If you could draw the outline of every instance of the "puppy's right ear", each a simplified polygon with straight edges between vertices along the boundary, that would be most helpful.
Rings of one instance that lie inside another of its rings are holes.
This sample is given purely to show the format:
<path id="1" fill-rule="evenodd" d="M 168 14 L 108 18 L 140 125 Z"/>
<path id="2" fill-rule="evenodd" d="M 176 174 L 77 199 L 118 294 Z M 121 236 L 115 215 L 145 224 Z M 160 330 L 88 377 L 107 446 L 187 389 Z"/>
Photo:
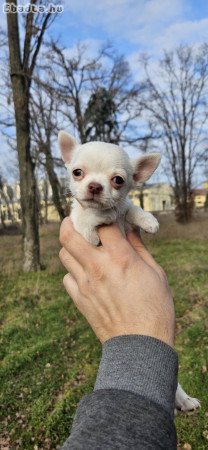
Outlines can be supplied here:
<path id="1" fill-rule="evenodd" d="M 78 145 L 75 139 L 69 134 L 64 131 L 60 131 L 58 135 L 58 141 L 62 156 L 63 161 L 66 163 L 70 163 L 72 152 L 77 145 Z"/>

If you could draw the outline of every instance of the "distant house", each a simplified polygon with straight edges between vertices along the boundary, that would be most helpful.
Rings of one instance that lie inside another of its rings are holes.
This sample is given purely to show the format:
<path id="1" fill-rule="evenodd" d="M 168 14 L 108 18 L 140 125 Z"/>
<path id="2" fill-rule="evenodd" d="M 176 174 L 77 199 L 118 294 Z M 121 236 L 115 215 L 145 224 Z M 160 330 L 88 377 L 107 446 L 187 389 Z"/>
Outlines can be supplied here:
<path id="1" fill-rule="evenodd" d="M 0 193 L 0 224 L 4 222 L 5 224 L 9 224 L 13 222 L 21 222 L 21 215 L 20 192 L 20 186 L 18 182 L 10 187 L 13 193 L 12 199 L 8 197 L 8 186 L 6 183 L 4 186 L 4 193 L 3 197 Z M 39 207 L 40 219 L 44 220 L 47 213 L 47 219 L 49 222 L 53 222 L 59 221 L 59 216 L 53 202 L 51 185 L 47 180 L 41 179 L 38 183 L 38 191 L 39 197 L 37 201 L 39 202 Z M 63 191 L 63 195 L 67 195 L 68 190 L 67 186 L 68 182 L 66 178 L 60 178 L 60 183 Z"/>
<path id="2" fill-rule="evenodd" d="M 155 184 L 151 184 L 145 185 L 141 188 L 134 189 L 129 193 L 129 197 L 135 205 L 141 206 L 143 198 L 144 211 L 171 211 L 175 209 L 173 188 L 168 183 L 157 183 Z M 21 222 L 20 189 L 19 183 L 15 184 L 12 186 L 4 185 L 4 195 L 0 195 L 0 224 L 2 223 L 9 224 L 13 222 Z M 54 222 L 59 221 L 59 216 L 53 202 L 52 190 L 49 182 L 43 179 L 38 182 L 39 202 L 39 212 L 41 221 L 46 219 L 50 222 Z M 202 188 L 193 190 L 194 202 L 196 208 L 203 208 L 205 205 L 206 198 L 208 191 L 208 182 L 204 183 Z M 68 191 L 68 180 L 65 178 L 60 178 L 60 182 L 62 187 L 63 195 L 67 197 Z"/>
<path id="3" fill-rule="evenodd" d="M 140 188 L 130 191 L 129 197 L 135 205 L 141 206 L 141 195 L 143 196 L 143 200 L 144 210 L 149 211 L 170 211 L 175 209 L 174 200 L 174 193 L 173 189 L 169 184 L 165 183 L 156 183 L 158 184 L 145 185 L 142 189 Z"/>
<path id="4" fill-rule="evenodd" d="M 17 183 L 11 186 L 7 184 L 4 184 L 2 192 L 0 194 L 0 223 L 5 222 L 3 223 L 19 222 L 21 219 L 20 193 L 20 190 L 19 183 Z"/>
<path id="5" fill-rule="evenodd" d="M 204 208 L 207 194 L 208 193 L 208 189 L 204 188 L 201 188 L 193 190 L 194 202 L 195 207 L 198 208 Z"/>

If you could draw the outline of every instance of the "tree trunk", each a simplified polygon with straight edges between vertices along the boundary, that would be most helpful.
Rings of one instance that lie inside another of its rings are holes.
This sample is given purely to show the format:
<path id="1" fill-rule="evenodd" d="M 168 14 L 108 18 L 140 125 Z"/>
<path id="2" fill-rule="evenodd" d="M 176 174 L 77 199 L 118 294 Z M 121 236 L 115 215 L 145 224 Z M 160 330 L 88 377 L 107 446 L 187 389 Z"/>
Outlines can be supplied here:
<path id="1" fill-rule="evenodd" d="M 44 224 L 47 224 L 48 222 L 48 199 L 49 201 L 48 196 L 48 182 L 47 177 L 44 181 L 43 190 L 44 207 Z"/>
<path id="2" fill-rule="evenodd" d="M 64 198 L 63 205 L 60 198 L 60 193 L 61 189 L 60 188 L 60 184 L 53 165 L 53 159 L 51 153 L 49 143 L 47 146 L 46 144 L 44 151 L 45 151 L 46 161 L 46 169 L 50 184 L 52 189 L 53 201 L 59 215 L 61 221 L 68 215 L 67 212 L 67 203 L 65 199 Z"/>
<path id="3" fill-rule="evenodd" d="M 75 102 L 75 109 L 77 120 L 77 126 L 79 134 L 80 140 L 82 144 L 86 142 L 86 135 L 84 131 L 83 122 L 83 120 L 80 105 L 79 97 L 77 95 Z"/>
<path id="4" fill-rule="evenodd" d="M 45 208 L 44 223 L 47 224 L 48 224 L 48 199 L 45 199 Z"/>
<path id="5" fill-rule="evenodd" d="M 189 195 L 185 200 L 183 196 L 183 198 L 179 200 L 177 198 L 175 199 L 176 203 L 175 213 L 177 221 L 184 224 L 189 222 L 190 221 L 191 221 L 193 215 L 194 203 L 193 199 L 191 195 Z"/>
<path id="6" fill-rule="evenodd" d="M 33 164 L 30 152 L 30 137 L 29 120 L 28 99 L 21 88 L 17 90 L 18 84 L 18 80 L 13 79 L 12 82 L 15 107 L 17 138 L 17 144 L 19 163 L 21 200 L 22 218 L 23 246 L 23 253 L 24 257 L 23 264 L 23 270 L 26 272 L 39 269 L 40 265 L 39 244 L 38 215 L 36 182 L 34 171 L 34 164 Z M 14 90 L 18 93 L 14 95 Z"/>
<path id="7" fill-rule="evenodd" d="M 207 211 L 208 211 L 208 191 L 206 194 L 206 197 L 204 205 L 204 210 Z"/>
<path id="8" fill-rule="evenodd" d="M 184 224 L 190 222 L 192 218 L 193 214 L 194 205 L 194 201 L 193 197 L 191 193 L 187 187 L 182 185 L 181 190 L 183 190 L 179 192 L 178 189 L 175 189 L 175 203 L 176 205 L 175 210 L 175 214 L 177 221 Z"/>
<path id="9" fill-rule="evenodd" d="M 22 61 L 21 63 L 18 21 L 18 14 L 7 13 L 8 33 L 10 60 L 10 72 L 15 113 L 16 129 L 17 146 L 19 165 L 20 183 L 22 218 L 23 248 L 23 269 L 25 272 L 40 269 L 39 239 L 38 220 L 38 214 L 36 196 L 36 183 L 34 171 L 34 165 L 32 161 L 30 150 L 30 129 L 29 106 L 29 94 L 30 80 L 27 74 L 23 72 Z"/>
<path id="10" fill-rule="evenodd" d="M 140 189 L 139 199 L 140 201 L 140 205 L 143 210 L 144 210 L 144 198 L 143 185 Z"/>
<path id="11" fill-rule="evenodd" d="M 0 215 L 2 227 L 4 230 L 6 228 L 4 218 L 4 211 L 3 213 L 1 202 L 0 205 Z"/>
<path id="12" fill-rule="evenodd" d="M 14 218 L 11 207 L 10 206 L 9 200 L 4 191 L 2 187 L 1 192 L 2 199 L 3 199 L 5 203 L 7 208 L 7 213 L 9 221 L 10 219 L 10 217 L 13 224 L 14 222 Z"/>
<path id="13" fill-rule="evenodd" d="M 187 185 L 186 168 L 185 146 L 185 145 L 186 144 L 181 144 L 181 156 L 182 162 L 181 160 L 182 172 L 182 204 L 180 221 L 185 223 L 190 221 L 191 219 L 192 214 L 191 201 L 191 197 L 189 194 L 189 190 Z"/>

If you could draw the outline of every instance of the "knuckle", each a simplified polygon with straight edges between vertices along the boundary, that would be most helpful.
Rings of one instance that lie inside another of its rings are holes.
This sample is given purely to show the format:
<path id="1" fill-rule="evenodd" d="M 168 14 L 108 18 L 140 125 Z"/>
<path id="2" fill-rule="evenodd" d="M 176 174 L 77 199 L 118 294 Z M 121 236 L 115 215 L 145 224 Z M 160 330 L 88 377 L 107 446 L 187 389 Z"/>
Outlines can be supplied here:
<path id="1" fill-rule="evenodd" d="M 98 281 L 102 280 L 104 275 L 102 266 L 97 262 L 96 261 L 92 263 L 90 268 L 90 272 L 91 276 L 94 280 Z"/>
<path id="2" fill-rule="evenodd" d="M 68 279 L 68 274 L 65 274 L 63 278 L 63 285 L 66 286 Z"/>
<path id="3" fill-rule="evenodd" d="M 59 239 L 62 246 L 63 244 L 63 246 L 69 241 L 71 234 L 71 230 L 72 230 L 71 226 L 71 222 L 70 222 L 69 218 L 65 218 L 62 223 L 60 228 L 60 232 Z"/>
<path id="4" fill-rule="evenodd" d="M 59 252 L 59 258 L 62 262 L 64 255 L 64 248 L 62 247 Z"/>
<path id="5" fill-rule="evenodd" d="M 106 265 L 108 268 L 109 264 L 109 263 L 107 255 L 103 252 L 101 250 L 101 255 L 97 254 L 96 257 L 93 257 L 89 259 L 88 273 L 89 277 L 90 280 L 99 281 L 103 279 L 106 271 Z"/>
<path id="6" fill-rule="evenodd" d="M 63 229 L 63 230 L 60 231 L 60 236 L 59 238 L 61 245 L 65 246 L 64 245 L 69 241 L 69 237 L 70 235 L 68 231 Z"/>
<path id="7" fill-rule="evenodd" d="M 89 285 L 88 281 L 86 277 L 83 277 L 83 278 L 79 280 L 78 287 L 79 285 L 79 290 L 82 295 L 87 293 L 89 288 L 89 286 L 87 285 Z"/>
<path id="8" fill-rule="evenodd" d="M 64 229 L 60 229 L 59 240 L 61 245 L 64 245 L 66 241 L 66 231 L 65 233 Z"/>
<path id="9" fill-rule="evenodd" d="M 165 272 L 163 268 L 160 266 L 159 265 L 159 270 L 162 277 L 165 281 L 167 281 L 167 277 Z"/>
<path id="10" fill-rule="evenodd" d="M 116 262 L 119 266 L 120 267 L 125 271 L 129 266 L 130 264 L 130 258 L 131 260 L 129 253 L 127 252 L 120 252 L 122 253 L 118 253 L 116 258 Z"/>

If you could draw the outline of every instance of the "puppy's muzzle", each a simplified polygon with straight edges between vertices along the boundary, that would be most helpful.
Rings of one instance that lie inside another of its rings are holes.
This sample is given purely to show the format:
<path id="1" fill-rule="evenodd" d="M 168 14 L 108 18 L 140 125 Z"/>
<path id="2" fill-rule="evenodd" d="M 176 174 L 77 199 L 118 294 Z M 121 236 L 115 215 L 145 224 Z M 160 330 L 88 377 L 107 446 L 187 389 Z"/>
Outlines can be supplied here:
<path id="1" fill-rule="evenodd" d="M 95 182 L 91 182 L 88 186 L 88 191 L 92 194 L 98 194 L 103 191 L 103 186 L 99 183 Z"/>

